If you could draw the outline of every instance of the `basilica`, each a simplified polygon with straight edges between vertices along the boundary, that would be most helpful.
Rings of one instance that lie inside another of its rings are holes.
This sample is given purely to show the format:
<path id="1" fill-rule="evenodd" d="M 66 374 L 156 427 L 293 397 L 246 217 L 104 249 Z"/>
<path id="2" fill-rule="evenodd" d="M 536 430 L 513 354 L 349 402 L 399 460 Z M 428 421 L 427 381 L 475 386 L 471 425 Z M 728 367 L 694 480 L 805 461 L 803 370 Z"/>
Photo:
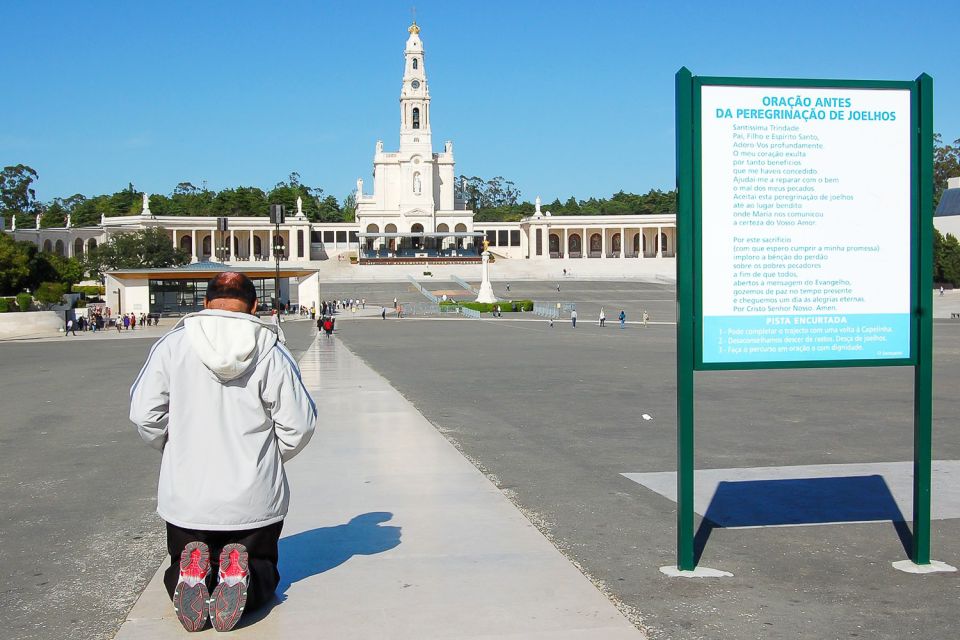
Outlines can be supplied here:
<path id="1" fill-rule="evenodd" d="M 604 264 L 603 273 L 635 273 L 640 263 L 656 261 L 657 271 L 672 272 L 675 247 L 675 215 L 627 215 L 553 216 L 540 208 L 540 198 L 528 216 L 517 222 L 474 222 L 474 214 L 456 191 L 453 141 L 445 140 L 440 151 L 434 151 L 432 110 L 424 46 L 417 23 L 408 28 L 399 99 L 399 149 L 387 151 L 381 139 L 375 142 L 372 186 L 357 179 L 355 223 L 311 223 L 298 205 L 277 228 L 266 216 L 231 216 L 226 230 L 218 230 L 216 218 L 152 215 L 146 193 L 140 214 L 105 218 L 96 226 L 74 227 L 68 218 L 60 228 L 40 228 L 39 217 L 35 227 L 5 229 L 18 240 L 33 242 L 44 250 L 78 258 L 116 235 L 152 227 L 164 228 L 173 246 L 186 250 L 195 264 L 263 271 L 279 257 L 281 266 L 291 273 L 316 274 L 322 281 L 328 269 L 347 266 L 358 271 L 353 277 L 362 277 L 362 270 L 372 265 L 457 264 L 479 263 L 484 246 L 498 259 L 522 261 L 532 267 L 524 271 L 534 277 L 549 264 L 569 263 L 569 269 L 588 274 L 590 264 Z"/>

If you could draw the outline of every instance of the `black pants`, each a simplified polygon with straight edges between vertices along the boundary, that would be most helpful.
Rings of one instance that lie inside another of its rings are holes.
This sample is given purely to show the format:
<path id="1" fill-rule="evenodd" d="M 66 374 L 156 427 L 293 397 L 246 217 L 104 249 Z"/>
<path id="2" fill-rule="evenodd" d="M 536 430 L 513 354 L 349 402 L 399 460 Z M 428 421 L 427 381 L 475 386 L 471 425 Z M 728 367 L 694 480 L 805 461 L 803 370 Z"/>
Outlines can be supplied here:
<path id="1" fill-rule="evenodd" d="M 229 531 L 210 531 L 185 529 L 167 522 L 167 546 L 171 559 L 170 567 L 164 573 L 164 583 L 171 601 L 179 578 L 179 563 L 181 554 L 186 545 L 193 541 L 205 542 L 210 550 L 211 571 L 207 584 L 211 593 L 217 582 L 220 550 L 228 544 L 235 543 L 243 544 L 248 551 L 250 579 L 247 594 L 246 610 L 253 610 L 272 599 L 279 583 L 278 560 L 278 542 L 284 521 L 253 529 Z"/>

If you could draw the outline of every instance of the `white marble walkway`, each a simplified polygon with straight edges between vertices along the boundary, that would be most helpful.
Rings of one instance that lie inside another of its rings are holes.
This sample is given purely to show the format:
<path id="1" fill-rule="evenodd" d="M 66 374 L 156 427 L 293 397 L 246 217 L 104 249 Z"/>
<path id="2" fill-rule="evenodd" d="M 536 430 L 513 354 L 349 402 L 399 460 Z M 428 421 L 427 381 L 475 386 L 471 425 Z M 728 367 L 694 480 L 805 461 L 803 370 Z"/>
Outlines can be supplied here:
<path id="1" fill-rule="evenodd" d="M 321 408 L 321 421 L 313 441 L 288 467 L 293 496 L 280 547 L 282 576 L 278 601 L 271 611 L 245 618 L 231 636 L 247 638 L 454 639 L 496 638 L 614 640 L 644 637 L 545 537 L 398 392 L 335 338 L 320 337 L 300 361 L 304 379 Z M 116 635 L 121 640 L 185 637 L 161 584 L 159 570 Z"/>

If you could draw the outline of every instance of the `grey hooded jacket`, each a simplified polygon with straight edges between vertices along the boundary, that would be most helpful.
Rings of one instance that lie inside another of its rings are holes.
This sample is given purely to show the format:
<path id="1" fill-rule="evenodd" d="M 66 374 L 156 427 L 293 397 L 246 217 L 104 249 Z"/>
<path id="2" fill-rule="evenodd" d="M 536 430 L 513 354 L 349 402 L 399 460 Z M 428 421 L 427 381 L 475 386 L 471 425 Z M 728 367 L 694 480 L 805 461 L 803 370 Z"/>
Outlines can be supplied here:
<path id="1" fill-rule="evenodd" d="M 260 527 L 282 520 L 288 511 L 289 490 L 283 466 L 307 444 L 315 427 L 317 410 L 292 356 L 278 338 L 279 326 L 248 314 L 217 310 L 206 310 L 186 316 L 154 345 L 130 392 L 130 417 L 147 443 L 163 451 L 158 486 L 158 514 L 166 521 L 184 528 L 207 530 L 233 530 Z"/>

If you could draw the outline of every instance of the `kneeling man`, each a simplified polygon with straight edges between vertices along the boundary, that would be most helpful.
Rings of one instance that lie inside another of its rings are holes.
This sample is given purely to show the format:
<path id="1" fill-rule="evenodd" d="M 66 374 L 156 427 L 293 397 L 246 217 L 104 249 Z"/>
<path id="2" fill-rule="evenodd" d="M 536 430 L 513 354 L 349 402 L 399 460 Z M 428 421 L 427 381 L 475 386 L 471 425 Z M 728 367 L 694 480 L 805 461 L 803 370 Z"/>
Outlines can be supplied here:
<path id="1" fill-rule="evenodd" d="M 288 507 L 289 491 L 283 465 L 305 446 L 313 433 L 317 415 L 315 403 L 302 382 L 295 360 L 282 343 L 278 324 L 255 317 L 257 302 L 254 283 L 242 274 L 230 272 L 217 275 L 208 283 L 204 311 L 186 316 L 153 346 L 131 390 L 130 417 L 147 443 L 162 451 L 158 488 L 158 514 L 166 521 L 168 550 L 172 559 L 163 579 L 181 624 L 190 632 L 204 629 L 208 616 L 218 632 L 233 629 L 242 613 L 270 601 L 279 582 L 278 541 Z"/>

